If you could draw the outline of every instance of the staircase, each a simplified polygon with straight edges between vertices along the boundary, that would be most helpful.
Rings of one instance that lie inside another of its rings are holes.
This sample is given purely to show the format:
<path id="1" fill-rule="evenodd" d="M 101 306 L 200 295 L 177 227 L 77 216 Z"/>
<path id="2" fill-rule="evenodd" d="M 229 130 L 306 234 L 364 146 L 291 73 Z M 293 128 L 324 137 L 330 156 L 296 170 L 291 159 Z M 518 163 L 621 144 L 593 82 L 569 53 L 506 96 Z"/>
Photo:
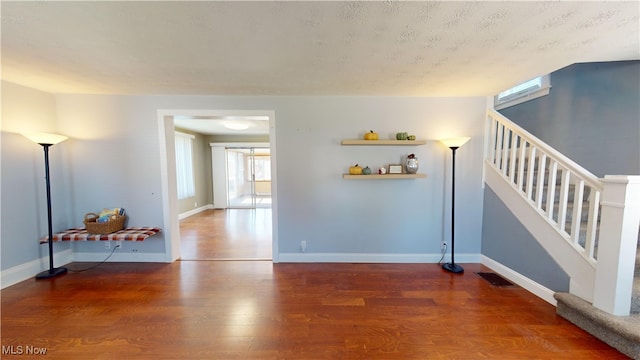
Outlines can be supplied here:
<path id="1" fill-rule="evenodd" d="M 557 313 L 561 316 L 623 353 L 636 360 L 640 359 L 640 250 L 636 255 L 636 260 L 634 286 L 631 312 L 629 316 L 617 316 L 609 314 L 592 306 L 592 304 L 576 296 L 569 293 L 556 293 L 554 296 L 557 301 Z"/>
<path id="2" fill-rule="evenodd" d="M 570 293 L 556 293 L 557 313 L 632 358 L 640 360 L 640 176 L 606 176 L 600 179 L 493 110 L 488 110 L 487 117 L 484 180 L 537 240 L 570 277 Z"/>

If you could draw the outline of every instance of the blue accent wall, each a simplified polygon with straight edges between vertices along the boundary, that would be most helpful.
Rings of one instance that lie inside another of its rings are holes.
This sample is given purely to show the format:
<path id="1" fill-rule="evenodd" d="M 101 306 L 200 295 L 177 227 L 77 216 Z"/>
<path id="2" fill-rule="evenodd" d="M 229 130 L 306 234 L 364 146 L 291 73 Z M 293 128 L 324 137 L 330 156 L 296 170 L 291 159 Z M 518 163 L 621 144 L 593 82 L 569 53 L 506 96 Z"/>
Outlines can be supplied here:
<path id="1" fill-rule="evenodd" d="M 597 176 L 612 175 L 640 175 L 640 61 L 623 61 L 618 62 L 574 64 L 550 74 L 551 88 L 549 95 L 501 110 L 502 114 L 573 160 Z"/>
<path id="2" fill-rule="evenodd" d="M 491 189 L 486 185 L 484 193 L 484 208 L 481 253 L 486 256 L 502 264 L 536 282 L 554 291 L 568 292 L 569 288 L 569 277 L 511 212 Z"/>

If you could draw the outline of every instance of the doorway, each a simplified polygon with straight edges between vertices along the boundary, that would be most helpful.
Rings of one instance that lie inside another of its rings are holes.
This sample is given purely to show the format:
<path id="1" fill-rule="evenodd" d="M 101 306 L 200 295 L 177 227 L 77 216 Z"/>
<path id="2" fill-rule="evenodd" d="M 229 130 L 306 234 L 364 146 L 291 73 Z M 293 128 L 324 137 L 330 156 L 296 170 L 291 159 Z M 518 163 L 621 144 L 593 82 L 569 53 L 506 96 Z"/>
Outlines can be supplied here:
<path id="1" fill-rule="evenodd" d="M 268 147 L 270 151 L 271 180 L 270 203 L 269 216 L 264 219 L 270 223 L 267 230 L 271 235 L 272 262 L 278 262 L 277 211 L 277 203 L 275 161 L 276 157 L 275 148 L 275 112 L 259 110 L 234 111 L 220 110 L 158 110 L 158 126 L 161 139 L 160 144 L 160 156 L 163 205 L 165 242 L 165 249 L 166 261 L 171 262 L 179 259 L 181 255 L 180 223 L 178 217 L 177 187 L 175 182 L 176 174 L 174 139 L 174 119 L 178 117 L 190 117 L 194 119 L 227 118 L 244 117 L 246 118 L 257 117 L 268 119 L 269 137 Z M 216 208 L 216 198 L 212 207 Z M 260 195 L 257 188 L 255 194 Z M 244 210 L 248 212 L 257 210 Z"/>
<path id="2" fill-rule="evenodd" d="M 270 149 L 266 147 L 227 147 L 225 152 L 226 154 L 227 176 L 227 196 L 228 208 L 237 209 L 271 208 L 271 162 Z"/>

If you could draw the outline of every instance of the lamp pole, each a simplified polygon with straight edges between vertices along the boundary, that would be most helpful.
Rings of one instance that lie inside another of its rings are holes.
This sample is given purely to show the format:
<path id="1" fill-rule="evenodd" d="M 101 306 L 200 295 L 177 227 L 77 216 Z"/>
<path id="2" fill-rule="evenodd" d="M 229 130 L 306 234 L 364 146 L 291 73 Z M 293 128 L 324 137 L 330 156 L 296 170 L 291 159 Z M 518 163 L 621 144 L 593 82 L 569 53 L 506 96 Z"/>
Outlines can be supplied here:
<path id="1" fill-rule="evenodd" d="M 456 150 L 470 139 L 469 137 L 461 137 L 459 138 L 444 139 L 440 141 L 450 148 L 452 152 L 452 177 L 451 210 L 451 262 L 443 264 L 442 268 L 447 271 L 454 273 L 463 273 L 464 271 L 463 267 L 455 263 L 455 238 L 454 234 L 455 228 L 455 160 Z"/>
<path id="2" fill-rule="evenodd" d="M 463 267 L 455 263 L 455 239 L 454 234 L 455 228 L 454 224 L 455 220 L 455 155 L 458 148 L 457 146 L 449 147 L 452 151 L 452 184 L 451 207 L 451 263 L 446 263 L 442 265 L 443 269 L 455 273 L 460 273 L 464 272 Z"/>
<path id="3" fill-rule="evenodd" d="M 54 268 L 53 255 L 53 237 L 52 214 L 50 182 L 49 161 L 49 149 L 53 144 L 40 143 L 43 147 L 44 152 L 45 170 L 46 195 L 47 197 L 47 210 L 48 232 L 48 241 L 49 263 L 49 270 L 46 270 L 36 275 L 36 279 L 45 279 L 54 277 L 65 274 L 68 269 L 64 267 Z"/>
<path id="4" fill-rule="evenodd" d="M 42 146 L 44 152 L 45 174 L 47 205 L 48 240 L 49 265 L 49 269 L 41 272 L 36 275 L 36 280 L 52 278 L 67 273 L 67 268 L 62 267 L 56 268 L 54 267 L 53 254 L 53 236 L 52 215 L 51 196 L 50 181 L 49 158 L 49 148 L 54 145 L 67 139 L 67 136 L 48 133 L 29 133 L 23 135 L 34 142 Z"/>

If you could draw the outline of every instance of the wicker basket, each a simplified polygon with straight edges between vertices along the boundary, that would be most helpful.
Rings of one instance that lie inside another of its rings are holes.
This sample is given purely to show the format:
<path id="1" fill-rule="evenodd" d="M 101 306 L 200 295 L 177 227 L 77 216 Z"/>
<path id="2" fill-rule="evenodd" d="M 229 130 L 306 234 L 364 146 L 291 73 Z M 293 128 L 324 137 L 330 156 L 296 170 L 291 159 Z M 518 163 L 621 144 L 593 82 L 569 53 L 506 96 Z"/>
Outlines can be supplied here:
<path id="1" fill-rule="evenodd" d="M 87 213 L 84 218 L 84 223 L 88 233 L 93 234 L 109 234 L 123 229 L 126 216 L 122 215 L 113 215 L 111 220 L 104 222 L 99 222 L 95 221 L 99 218 L 99 215 L 95 213 Z"/>

